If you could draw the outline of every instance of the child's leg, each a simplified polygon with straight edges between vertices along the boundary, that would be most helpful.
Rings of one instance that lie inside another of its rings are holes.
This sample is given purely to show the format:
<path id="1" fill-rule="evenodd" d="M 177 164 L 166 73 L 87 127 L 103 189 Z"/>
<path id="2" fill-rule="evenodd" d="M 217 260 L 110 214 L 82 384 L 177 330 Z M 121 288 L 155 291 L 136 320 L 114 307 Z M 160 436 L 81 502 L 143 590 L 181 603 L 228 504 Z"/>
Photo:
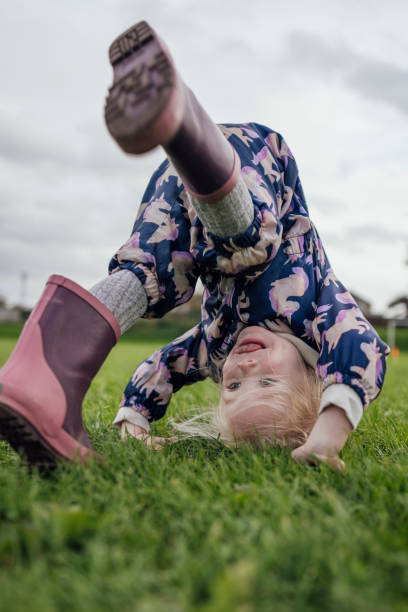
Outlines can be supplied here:
<path id="1" fill-rule="evenodd" d="M 238 156 L 218 127 L 211 119 L 179 76 L 166 47 L 146 22 L 140 22 L 119 36 L 110 46 L 110 59 L 114 72 L 114 81 L 107 100 L 105 114 L 108 129 L 121 148 L 128 153 L 139 154 L 161 144 L 182 179 L 197 214 L 207 229 L 220 236 L 233 236 L 246 231 L 253 219 L 253 207 L 252 200 L 240 175 L 240 162 Z"/>
<path id="2" fill-rule="evenodd" d="M 141 282 L 130 270 L 119 270 L 118 272 L 102 280 L 90 289 L 90 293 L 93 295 L 109 309 L 119 323 L 121 334 L 134 325 L 138 318 L 142 317 L 147 308 L 147 298 Z"/>
<path id="3" fill-rule="evenodd" d="M 235 236 L 244 232 L 252 223 L 254 214 L 254 210 L 252 200 L 245 183 L 241 176 L 231 192 L 226 195 L 219 201 L 212 203 L 208 203 L 188 193 L 190 201 L 200 220 L 206 228 L 210 232 L 221 237 Z"/>

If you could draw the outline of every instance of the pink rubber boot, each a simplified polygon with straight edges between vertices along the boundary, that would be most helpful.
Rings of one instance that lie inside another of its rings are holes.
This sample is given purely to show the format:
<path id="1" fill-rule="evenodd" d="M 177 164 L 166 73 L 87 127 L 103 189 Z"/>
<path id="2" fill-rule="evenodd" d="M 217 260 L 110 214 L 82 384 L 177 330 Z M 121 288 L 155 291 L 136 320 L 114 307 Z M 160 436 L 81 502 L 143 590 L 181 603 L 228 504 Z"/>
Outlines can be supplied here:
<path id="1" fill-rule="evenodd" d="M 148 24 L 143 21 L 128 29 L 111 44 L 109 54 L 114 74 L 114 80 L 107 99 L 105 109 L 105 119 L 109 132 L 126 153 L 139 154 L 150 150 L 161 144 L 180 175 L 187 190 L 195 197 L 205 202 L 216 202 L 232 191 L 238 180 L 240 172 L 240 159 L 218 127 L 210 118 L 180 77 L 165 44 Z"/>
<path id="2" fill-rule="evenodd" d="M 54 275 L 49 278 L 42 296 L 25 325 L 18 342 L 11 356 L 0 372 L 0 437 L 6 440 L 31 463 L 52 467 L 58 458 L 83 461 L 89 456 L 99 457 L 93 449 L 82 422 L 82 400 L 92 381 L 111 349 L 120 337 L 120 328 L 113 314 L 91 294 L 72 281 L 61 276 Z"/>

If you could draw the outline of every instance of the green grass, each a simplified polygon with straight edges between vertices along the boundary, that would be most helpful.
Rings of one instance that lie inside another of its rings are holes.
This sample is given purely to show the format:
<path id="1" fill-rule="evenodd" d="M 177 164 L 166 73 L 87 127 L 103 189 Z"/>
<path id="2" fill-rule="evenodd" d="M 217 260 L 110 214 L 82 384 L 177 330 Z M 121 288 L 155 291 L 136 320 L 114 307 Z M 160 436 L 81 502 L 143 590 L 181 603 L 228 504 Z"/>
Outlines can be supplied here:
<path id="1" fill-rule="evenodd" d="M 185 441 L 155 454 L 133 439 L 123 446 L 110 424 L 127 378 L 138 361 L 152 352 L 157 344 L 120 342 L 93 383 L 85 403 L 85 421 L 96 448 L 106 457 L 103 465 L 62 465 L 48 478 L 28 473 L 25 465 L 5 443 L 0 443 L 0 611 L 78 611 L 165 612 L 336 611 L 354 610 L 383 612 L 408 610 L 408 417 L 408 353 L 390 362 L 387 383 L 379 400 L 372 405 L 342 453 L 348 469 L 343 476 L 324 466 L 315 469 L 293 464 L 286 449 L 234 450 L 203 441 Z M 175 397 L 168 412 L 178 416 L 196 404 L 205 405 L 216 400 L 215 386 L 206 382 L 181 390 Z M 15 341 L 11 336 L 0 341 L 0 363 L 6 359 Z M 156 431 L 166 431 L 166 422 L 160 422 Z"/>

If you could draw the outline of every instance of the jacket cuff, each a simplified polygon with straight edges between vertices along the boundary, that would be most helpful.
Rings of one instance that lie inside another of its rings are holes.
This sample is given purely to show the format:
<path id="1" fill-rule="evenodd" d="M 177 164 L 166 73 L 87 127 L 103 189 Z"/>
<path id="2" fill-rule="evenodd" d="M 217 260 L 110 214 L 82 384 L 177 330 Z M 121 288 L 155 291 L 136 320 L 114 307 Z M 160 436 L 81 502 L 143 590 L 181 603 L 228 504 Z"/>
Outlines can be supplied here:
<path id="1" fill-rule="evenodd" d="M 133 409 L 125 406 L 120 408 L 113 422 L 113 424 L 119 427 L 122 422 L 126 420 L 127 421 L 142 428 L 148 433 L 150 429 L 150 425 L 148 420 L 141 414 Z"/>
<path id="2" fill-rule="evenodd" d="M 355 429 L 360 421 L 363 413 L 363 404 L 357 392 L 351 387 L 342 383 L 338 383 L 331 385 L 324 390 L 322 396 L 319 411 L 319 415 L 330 405 L 334 405 L 344 410 L 348 419 L 353 427 Z"/>

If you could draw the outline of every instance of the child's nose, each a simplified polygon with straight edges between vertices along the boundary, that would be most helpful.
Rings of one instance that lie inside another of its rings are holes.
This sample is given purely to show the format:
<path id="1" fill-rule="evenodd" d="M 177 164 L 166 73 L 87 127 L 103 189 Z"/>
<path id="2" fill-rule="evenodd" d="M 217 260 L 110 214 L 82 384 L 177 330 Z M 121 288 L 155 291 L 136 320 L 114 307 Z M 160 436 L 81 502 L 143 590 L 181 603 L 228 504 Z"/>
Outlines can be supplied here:
<path id="1" fill-rule="evenodd" d="M 249 370 L 257 365 L 257 360 L 254 358 L 249 356 L 240 360 L 238 363 L 238 367 L 244 372 L 245 372 Z"/>

